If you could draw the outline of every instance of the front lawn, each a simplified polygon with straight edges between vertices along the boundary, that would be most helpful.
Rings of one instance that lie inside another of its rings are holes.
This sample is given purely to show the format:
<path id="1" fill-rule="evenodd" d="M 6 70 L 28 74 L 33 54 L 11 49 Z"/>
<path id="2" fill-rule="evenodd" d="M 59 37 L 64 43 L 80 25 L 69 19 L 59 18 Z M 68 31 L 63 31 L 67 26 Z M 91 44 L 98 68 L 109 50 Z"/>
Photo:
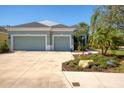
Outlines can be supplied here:
<path id="1" fill-rule="evenodd" d="M 124 56 L 124 50 L 108 50 L 108 53 L 111 54 L 119 56 Z"/>
<path id="2" fill-rule="evenodd" d="M 124 50 L 110 50 L 109 48 L 108 53 L 108 54 L 112 55 L 116 55 L 119 56 L 117 55 L 124 56 Z M 91 50 L 98 51 L 102 51 L 99 49 L 91 48 Z"/>
<path id="3" fill-rule="evenodd" d="M 74 60 L 69 61 L 62 64 L 62 70 L 65 71 L 86 71 L 86 72 L 88 71 L 93 72 L 91 71 L 100 72 L 111 72 L 115 73 L 116 72 L 120 73 L 124 73 L 124 51 L 120 50 L 117 50 L 111 53 L 112 55 L 114 52 L 114 55 L 104 56 L 99 54 L 83 55 L 78 56 L 76 55 Z M 90 63 L 89 66 L 84 68 L 80 67 L 79 62 L 81 60 L 93 60 L 93 63 Z M 120 57 L 121 54 L 121 59 Z M 110 50 L 109 52 L 111 52 Z"/>

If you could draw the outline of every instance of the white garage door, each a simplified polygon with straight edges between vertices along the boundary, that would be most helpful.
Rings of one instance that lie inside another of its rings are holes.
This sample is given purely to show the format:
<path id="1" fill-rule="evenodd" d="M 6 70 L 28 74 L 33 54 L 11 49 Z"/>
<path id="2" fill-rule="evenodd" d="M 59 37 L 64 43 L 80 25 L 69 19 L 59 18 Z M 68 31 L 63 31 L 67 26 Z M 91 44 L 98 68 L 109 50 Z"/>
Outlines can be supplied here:
<path id="1" fill-rule="evenodd" d="M 59 36 L 61 37 L 57 36 L 57 38 L 55 35 L 54 40 L 54 50 L 59 51 L 70 51 L 71 50 L 70 47 L 70 38 L 67 36 Z"/>
<path id="2" fill-rule="evenodd" d="M 34 51 L 45 50 L 45 36 L 14 36 L 14 43 L 13 41 L 14 45 L 14 50 L 27 50 Z"/>

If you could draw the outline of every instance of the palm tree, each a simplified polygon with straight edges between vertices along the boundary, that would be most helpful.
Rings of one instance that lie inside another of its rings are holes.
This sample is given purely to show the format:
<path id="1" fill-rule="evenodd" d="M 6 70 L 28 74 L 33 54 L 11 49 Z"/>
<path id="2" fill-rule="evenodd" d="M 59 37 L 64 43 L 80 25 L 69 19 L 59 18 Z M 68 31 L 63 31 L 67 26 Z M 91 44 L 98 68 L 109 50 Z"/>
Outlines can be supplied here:
<path id="1" fill-rule="evenodd" d="M 118 24 L 114 24 L 117 22 L 115 22 L 117 19 L 117 15 L 114 15 L 118 12 L 115 13 L 116 8 L 115 7 L 117 6 L 102 6 L 98 8 L 95 12 L 91 18 L 90 30 L 92 31 L 92 35 L 91 33 L 89 42 L 91 46 L 94 46 L 100 49 L 101 49 L 102 53 L 102 54 L 106 55 L 109 48 L 110 50 L 113 47 L 117 47 L 119 44 L 121 40 L 122 42 L 122 34 L 120 33 L 120 29 L 118 29 Z"/>
<path id="2" fill-rule="evenodd" d="M 82 44 L 83 40 L 82 39 L 82 35 L 87 34 L 88 34 L 89 27 L 88 24 L 87 24 L 83 22 L 84 23 L 80 23 L 77 25 L 77 29 L 78 30 L 74 31 L 75 45 L 75 49 L 78 49 L 79 52 L 82 48 Z"/>
<path id="3" fill-rule="evenodd" d="M 95 32 L 96 26 L 97 26 L 96 23 L 97 25 L 97 21 L 99 14 L 99 12 L 95 11 L 96 12 L 92 15 L 90 25 L 90 29 L 92 33 Z"/>

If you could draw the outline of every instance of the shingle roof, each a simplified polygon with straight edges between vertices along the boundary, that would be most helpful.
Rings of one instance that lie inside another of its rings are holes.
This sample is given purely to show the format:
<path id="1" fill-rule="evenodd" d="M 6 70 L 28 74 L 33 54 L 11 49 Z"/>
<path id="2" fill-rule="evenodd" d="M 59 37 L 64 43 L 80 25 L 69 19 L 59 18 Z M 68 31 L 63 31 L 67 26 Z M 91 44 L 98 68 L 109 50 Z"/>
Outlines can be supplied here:
<path id="1" fill-rule="evenodd" d="M 76 26 L 76 28 L 79 27 L 77 24 L 70 26 L 75 28 Z"/>
<path id="2" fill-rule="evenodd" d="M 59 24 L 55 25 L 51 26 L 51 27 L 56 28 L 70 28 L 70 27 L 62 24 Z"/>
<path id="3" fill-rule="evenodd" d="M 27 23 L 14 26 L 12 27 L 47 27 L 49 26 L 36 22 L 30 22 L 32 23 Z"/>
<path id="4" fill-rule="evenodd" d="M 67 26 L 63 24 L 59 24 L 51 26 L 48 26 L 44 24 L 37 22 L 30 22 L 32 23 L 27 23 L 14 26 L 11 27 L 47 27 L 60 28 L 71 28 L 71 26 Z"/>
<path id="5" fill-rule="evenodd" d="M 8 33 L 7 32 L 7 31 L 4 27 L 0 27 L 0 32 Z"/>

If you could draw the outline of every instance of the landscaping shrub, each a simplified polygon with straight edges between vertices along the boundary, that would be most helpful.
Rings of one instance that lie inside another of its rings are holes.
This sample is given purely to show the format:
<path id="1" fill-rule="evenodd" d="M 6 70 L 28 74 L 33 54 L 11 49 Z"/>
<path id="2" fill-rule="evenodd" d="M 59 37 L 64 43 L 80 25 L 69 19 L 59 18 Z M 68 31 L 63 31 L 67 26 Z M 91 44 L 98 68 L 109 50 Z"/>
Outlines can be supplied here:
<path id="1" fill-rule="evenodd" d="M 98 67 L 95 65 L 94 64 L 91 68 L 92 71 L 97 71 Z"/>
<path id="2" fill-rule="evenodd" d="M 89 60 L 89 57 L 87 56 L 80 56 L 79 59 L 82 60 Z"/>
<path id="3" fill-rule="evenodd" d="M 5 39 L 5 41 L 0 43 L 0 53 L 4 53 L 9 52 L 9 49 L 7 41 Z"/>
<path id="4" fill-rule="evenodd" d="M 81 50 L 84 51 L 89 48 L 89 47 L 88 43 L 87 45 L 81 47 Z"/>
<path id="5" fill-rule="evenodd" d="M 64 70 L 69 71 L 99 71 L 99 72 L 103 71 L 107 71 L 111 69 L 119 67 L 120 63 L 119 64 L 120 60 L 119 61 L 118 57 L 114 56 L 106 56 L 98 54 L 94 54 L 85 56 L 83 55 L 79 56 L 75 56 L 75 59 L 67 62 L 63 63 L 63 66 Z M 93 62 L 89 63 L 89 66 L 85 68 L 81 68 L 79 65 L 79 61 L 82 60 L 93 60 Z"/>
<path id="6" fill-rule="evenodd" d="M 77 57 L 76 59 L 63 63 L 62 66 L 63 67 L 62 70 L 71 71 L 69 70 L 73 71 L 71 70 L 75 71 L 78 71 L 80 69 L 78 65 L 79 61 L 79 59 Z"/>
<path id="7" fill-rule="evenodd" d="M 96 55 L 90 55 L 89 58 L 93 60 L 94 60 L 95 65 L 99 66 L 100 68 L 104 68 L 105 69 L 109 67 L 117 66 L 118 65 L 118 61 L 117 57 L 109 57 L 101 55 L 100 55 L 94 54 Z"/>

